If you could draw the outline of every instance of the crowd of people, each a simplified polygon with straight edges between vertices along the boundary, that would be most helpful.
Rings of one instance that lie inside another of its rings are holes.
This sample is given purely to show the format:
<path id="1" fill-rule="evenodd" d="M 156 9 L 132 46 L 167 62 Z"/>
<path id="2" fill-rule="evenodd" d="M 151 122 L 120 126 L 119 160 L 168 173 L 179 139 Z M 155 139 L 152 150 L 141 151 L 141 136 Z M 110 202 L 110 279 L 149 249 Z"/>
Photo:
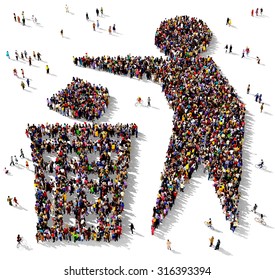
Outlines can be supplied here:
<path id="1" fill-rule="evenodd" d="M 128 169 L 130 160 L 131 136 L 135 135 L 138 128 L 136 124 L 119 124 L 113 125 L 105 123 L 99 124 L 84 123 L 71 125 L 65 124 L 28 125 L 26 132 L 31 141 L 32 160 L 35 170 L 34 185 L 36 189 L 36 195 L 35 210 L 38 217 L 36 241 L 50 241 L 54 242 L 60 240 L 75 241 L 93 240 L 110 242 L 111 240 L 118 241 L 122 232 L 122 214 L 124 207 L 124 195 L 127 188 Z M 96 222 L 87 220 L 90 214 L 96 215 Z"/>
<path id="2" fill-rule="evenodd" d="M 236 228 L 238 221 L 238 204 L 240 196 L 239 188 L 242 172 L 242 148 L 244 137 L 245 113 L 245 106 L 239 99 L 234 89 L 223 75 L 214 61 L 211 57 L 201 55 L 207 49 L 212 37 L 212 32 L 204 22 L 195 18 L 186 16 L 178 16 L 170 19 L 165 19 L 157 30 L 155 36 L 155 44 L 166 56 L 166 58 L 149 56 L 143 58 L 139 56 L 115 57 L 106 56 L 98 57 L 91 57 L 87 55 L 74 59 L 74 64 L 82 66 L 139 79 L 145 78 L 160 84 L 170 107 L 174 110 L 173 121 L 173 130 L 166 155 L 166 159 L 161 177 L 161 184 L 153 210 L 152 229 L 152 234 L 172 208 L 179 190 L 187 183 L 200 164 L 204 164 L 204 170 L 208 172 L 208 179 L 214 180 L 214 188 L 221 203 L 226 219 L 232 221 Z"/>
<path id="3" fill-rule="evenodd" d="M 65 116 L 77 119 L 81 119 L 83 118 L 89 121 L 93 121 L 95 119 L 99 119 L 105 112 L 108 106 L 109 102 L 109 96 L 108 89 L 100 85 L 95 85 L 74 76 L 72 81 L 69 85 L 68 83 L 66 88 L 59 91 L 55 94 L 49 99 L 47 99 L 47 105 L 50 109 L 58 112 Z"/>

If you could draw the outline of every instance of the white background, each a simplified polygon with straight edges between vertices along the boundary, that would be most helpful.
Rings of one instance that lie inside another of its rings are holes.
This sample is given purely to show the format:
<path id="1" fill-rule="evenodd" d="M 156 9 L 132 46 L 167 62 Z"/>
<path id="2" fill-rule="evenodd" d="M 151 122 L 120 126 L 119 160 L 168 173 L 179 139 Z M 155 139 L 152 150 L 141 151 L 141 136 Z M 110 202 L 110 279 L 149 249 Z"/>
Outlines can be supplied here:
<path id="1" fill-rule="evenodd" d="M 212 275 L 188 276 L 193 279 L 231 279 L 235 278 L 258 279 L 274 279 L 274 233 L 275 221 L 273 147 L 274 123 L 274 58 L 273 54 L 274 26 L 274 5 L 272 1 L 241 0 L 221 1 L 216 0 L 170 1 L 81 0 L 53 1 L 11 0 L 0 2 L 0 70 L 1 92 L 0 115 L 1 119 L 0 196 L 1 225 L 0 229 L 1 251 L 0 279 L 16 279 L 20 277 L 27 279 L 109 279 L 104 276 L 64 276 L 64 269 L 70 265 L 76 268 L 82 267 L 101 268 L 105 266 L 114 268 L 120 265 L 126 268 L 146 268 L 156 271 L 143 279 L 160 279 L 156 272 L 158 266 L 211 266 Z M 211 55 L 234 87 L 247 108 L 244 150 L 244 168 L 240 191 L 242 195 L 239 207 L 241 213 L 240 224 L 234 234 L 230 231 L 211 183 L 200 169 L 193 177 L 184 194 L 180 194 L 172 211 L 152 237 L 150 230 L 152 212 L 160 182 L 160 177 L 172 127 L 172 111 L 168 107 L 160 86 L 150 82 L 136 80 L 78 67 L 73 64 L 72 56 L 82 56 L 87 52 L 90 56 L 109 55 L 146 55 L 161 56 L 160 52 L 154 45 L 154 34 L 161 21 L 177 15 L 195 16 L 206 22 L 215 35 L 207 54 Z M 119 242 L 107 244 L 102 242 L 67 244 L 36 244 L 35 235 L 36 216 L 34 209 L 33 165 L 26 171 L 24 160 L 19 159 L 19 166 L 9 168 L 13 176 L 6 176 L 1 170 L 9 165 L 11 155 L 19 155 L 20 147 L 30 159 L 30 143 L 24 132 L 28 123 L 75 123 L 73 121 L 47 109 L 46 99 L 68 84 L 74 76 L 108 87 L 111 96 L 109 109 L 100 121 L 129 123 L 135 122 L 139 125 L 140 137 L 133 141 L 129 183 L 124 214 L 124 234 Z M 27 62 L 15 61 L 14 51 L 41 52 L 43 62 L 33 61 L 33 66 L 29 66 Z M 13 76 L 12 68 L 17 68 L 20 78 L 23 67 L 26 77 L 31 78 L 31 87 L 23 91 L 20 85 L 22 79 Z M 251 208 L 258 203 L 258 211 L 266 215 L 267 226 L 256 223 Z M 105 17 L 98 17 L 101 29 L 92 31 L 92 21 L 97 20 L 95 10 L 103 6 Z M 152 100 L 152 107 L 135 107 L 135 100 L 139 96 L 146 100 L 149 95 Z M 208 238 L 212 235 L 221 241 L 220 252 L 209 248 Z M 27 19 L 25 27 L 13 21 L 13 12 L 20 16 L 23 10 Z M 8 195 L 17 197 L 22 208 L 10 207 L 6 200 Z M 16 249 L 16 237 L 19 232 L 23 236 L 27 246 Z M 263 95 L 264 109 L 260 114 L 260 104 L 255 102 L 254 95 L 258 92 Z M 251 8 L 264 8 L 263 16 L 251 17 Z M 209 230 L 203 222 L 211 216 L 216 231 Z M 254 166 L 263 157 L 267 169 L 261 171 Z M 241 59 L 242 50 L 247 46 L 251 47 L 250 57 Z M 118 33 L 109 36 L 107 29 L 115 23 Z M 226 54 L 224 48 L 225 44 L 233 44 L 233 54 Z M 136 231 L 132 236 L 127 226 L 130 222 L 134 223 Z M 165 242 L 169 238 L 172 243 L 172 251 L 167 251 Z M 232 28 L 225 25 L 227 16 L 232 19 Z M 40 25 L 35 25 L 31 20 L 32 15 L 36 16 Z M 251 94 L 246 95 L 246 86 L 251 83 Z M 49 65 L 51 75 L 46 75 L 45 64 Z M 261 66 L 256 63 L 255 56 L 261 57 Z M 7 49 L 12 57 L 9 61 L 5 56 Z M 85 12 L 89 12 L 90 22 L 85 19 Z M 139 279 L 135 277 L 125 276 L 121 279 Z M 71 13 L 65 13 L 66 2 Z M 64 30 L 64 39 L 60 35 L 60 29 Z M 176 275 L 170 279 L 179 279 Z"/>

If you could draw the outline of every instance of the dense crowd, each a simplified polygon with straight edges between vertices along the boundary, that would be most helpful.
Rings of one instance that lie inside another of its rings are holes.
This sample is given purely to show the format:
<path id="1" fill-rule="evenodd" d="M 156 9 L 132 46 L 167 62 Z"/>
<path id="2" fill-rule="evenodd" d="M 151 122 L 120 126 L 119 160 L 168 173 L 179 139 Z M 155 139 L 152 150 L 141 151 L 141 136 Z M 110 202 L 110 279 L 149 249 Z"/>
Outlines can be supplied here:
<path id="1" fill-rule="evenodd" d="M 77 119 L 83 118 L 89 121 L 93 121 L 95 119 L 99 119 L 106 109 L 108 107 L 109 97 L 108 89 L 100 85 L 91 84 L 90 82 L 85 81 L 82 79 L 73 77 L 72 83 L 68 84 L 66 88 L 59 91 L 55 94 L 49 99 L 47 99 L 47 104 L 49 108 L 58 112 L 65 116 L 71 117 Z"/>
<path id="2" fill-rule="evenodd" d="M 54 242 L 58 240 L 76 241 L 91 240 L 118 241 L 122 232 L 122 214 L 124 207 L 124 194 L 127 187 L 127 183 L 131 144 L 131 136 L 136 135 L 138 127 L 134 124 L 118 125 L 87 123 L 75 124 L 71 126 L 67 124 L 57 124 L 28 125 L 26 132 L 31 141 L 32 159 L 35 169 L 34 185 L 36 189 L 36 195 L 35 210 L 38 216 L 37 231 L 36 237 L 37 241 L 50 241 Z M 86 219 L 89 214 L 96 214 L 96 223 Z"/>
<path id="3" fill-rule="evenodd" d="M 242 172 L 242 146 L 244 137 L 245 113 L 245 106 L 239 99 L 234 89 L 223 75 L 211 57 L 205 57 L 201 55 L 207 48 L 212 37 L 212 32 L 204 22 L 187 16 L 178 16 L 172 19 L 165 19 L 157 30 L 155 36 L 155 44 L 166 56 L 166 58 L 149 56 L 143 58 L 139 56 L 115 57 L 106 56 L 98 57 L 91 57 L 86 54 L 82 57 L 74 58 L 75 65 L 106 71 L 110 73 L 143 79 L 144 78 L 160 83 L 169 105 L 174 110 L 173 121 L 173 130 L 166 155 L 166 159 L 161 177 L 161 184 L 153 211 L 152 228 L 152 234 L 172 208 L 179 190 L 187 183 L 200 164 L 204 164 L 204 170 L 208 172 L 208 179 L 214 180 L 214 187 L 222 206 L 226 219 L 231 221 L 230 226 L 238 226 L 238 204 L 240 196 L 239 188 Z"/>

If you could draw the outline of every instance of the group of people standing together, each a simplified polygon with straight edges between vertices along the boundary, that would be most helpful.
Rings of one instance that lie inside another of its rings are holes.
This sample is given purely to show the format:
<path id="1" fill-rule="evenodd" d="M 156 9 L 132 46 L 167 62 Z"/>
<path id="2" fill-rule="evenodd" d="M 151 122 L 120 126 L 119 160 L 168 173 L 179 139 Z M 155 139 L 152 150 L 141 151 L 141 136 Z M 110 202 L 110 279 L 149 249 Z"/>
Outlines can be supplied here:
<path id="1" fill-rule="evenodd" d="M 35 210 L 38 217 L 36 241 L 50 241 L 54 242 L 58 240 L 76 241 L 103 240 L 107 242 L 111 240 L 118 241 L 122 231 L 122 214 L 124 207 L 124 196 L 126 191 L 131 147 L 131 136 L 136 134 L 137 128 L 135 124 L 118 125 L 104 124 L 76 123 L 72 126 L 57 124 L 37 125 L 29 125 L 26 132 L 31 141 L 32 159 L 35 169 L 35 176 L 34 185 L 36 189 L 36 196 Z M 87 220 L 90 214 L 96 215 L 96 222 Z M 72 215 L 74 222 L 68 222 Z"/>
<path id="2" fill-rule="evenodd" d="M 92 121 L 95 119 L 99 119 L 105 112 L 108 106 L 109 102 L 109 96 L 108 89 L 100 85 L 96 85 L 78 78 L 73 77 L 72 83 L 68 84 L 66 88 L 53 95 L 50 99 L 47 99 L 47 105 L 50 109 L 61 113 L 62 115 L 73 118 L 78 119 L 84 118 L 85 120 Z"/>

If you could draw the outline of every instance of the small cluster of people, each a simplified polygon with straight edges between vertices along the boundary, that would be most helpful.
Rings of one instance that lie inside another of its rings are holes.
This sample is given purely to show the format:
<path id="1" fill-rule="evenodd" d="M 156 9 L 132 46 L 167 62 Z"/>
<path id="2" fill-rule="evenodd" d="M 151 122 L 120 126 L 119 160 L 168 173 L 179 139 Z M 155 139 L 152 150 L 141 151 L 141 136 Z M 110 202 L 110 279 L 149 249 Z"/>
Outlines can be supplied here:
<path id="1" fill-rule="evenodd" d="M 232 20 L 228 17 L 226 21 L 226 25 L 230 27 L 232 24 Z"/>
<path id="2" fill-rule="evenodd" d="M 75 77 L 73 77 L 72 81 L 69 85 L 68 83 L 66 88 L 59 91 L 55 94 L 49 99 L 47 97 L 47 105 L 50 109 L 58 112 L 65 116 L 77 119 L 81 119 L 83 118 L 89 121 L 93 121 L 95 119 L 99 119 L 105 112 L 108 106 L 109 102 L 109 94 L 108 89 L 100 85 L 96 85 L 82 79 Z"/>
<path id="3" fill-rule="evenodd" d="M 232 49 L 233 49 L 232 45 L 230 44 L 229 48 L 227 43 L 225 47 L 225 50 L 226 54 L 229 49 L 229 53 L 232 53 Z"/>
<path id="4" fill-rule="evenodd" d="M 31 65 L 32 59 L 32 58 L 33 55 L 33 59 L 38 59 L 36 60 L 41 61 L 41 53 L 39 52 L 32 51 L 34 52 L 32 52 L 32 56 L 30 55 L 27 54 L 29 53 L 25 50 L 20 52 L 20 55 L 19 53 L 16 49 L 15 52 L 15 57 L 18 62 L 19 58 L 21 58 L 24 62 L 25 60 L 25 59 L 29 61 L 29 65 Z M 10 57 L 10 55 L 8 51 L 7 50 L 6 55 L 9 59 Z"/>
<path id="5" fill-rule="evenodd" d="M 7 198 L 7 202 L 8 202 L 10 206 L 14 206 L 15 204 L 16 208 L 19 204 L 18 201 L 16 197 L 13 198 L 9 196 Z"/>
<path id="6" fill-rule="evenodd" d="M 254 10 L 253 8 L 251 11 L 251 15 L 253 18 L 255 12 L 256 17 L 257 16 L 258 16 L 260 12 L 261 17 L 263 13 L 263 8 L 259 8 L 261 9 L 257 8 Z"/>
<path id="7" fill-rule="evenodd" d="M 220 239 L 218 239 L 216 245 L 214 246 L 214 250 L 219 250 L 220 246 L 220 242 L 221 244 Z M 214 240 L 214 236 L 211 236 L 209 239 L 210 243 L 209 247 L 213 247 Z"/>
<path id="8" fill-rule="evenodd" d="M 26 21 L 24 12 L 23 10 L 21 14 L 22 18 L 21 19 L 19 15 L 16 16 L 16 15 L 14 12 L 13 15 L 15 22 L 21 23 L 22 20 L 22 25 L 25 26 Z"/>
<path id="9" fill-rule="evenodd" d="M 22 20 L 22 25 L 25 26 L 26 21 L 24 12 L 23 10 L 21 14 L 22 16 L 22 18 L 20 18 L 20 16 L 18 15 L 15 14 L 17 13 L 13 13 L 14 21 L 20 23 L 21 23 L 21 19 Z M 35 23 L 37 23 L 37 19 L 33 14 L 32 16 L 32 21 Z"/>
<path id="10" fill-rule="evenodd" d="M 31 56 L 27 54 L 29 53 L 25 50 L 20 52 L 20 55 L 19 53 L 16 49 L 15 52 L 15 59 L 18 61 L 20 57 L 24 62 L 25 60 L 25 59 L 29 62 L 29 66 L 33 65 L 32 64 L 32 55 L 33 57 L 33 58 L 39 60 L 37 61 L 41 61 L 41 54 L 42 53 L 33 51 Z M 24 80 L 25 78 L 26 83 L 22 80 L 20 84 L 23 90 L 25 89 L 27 83 L 28 88 L 30 85 L 30 79 L 25 77 L 25 72 L 23 68 L 20 69 L 22 77 Z M 13 75 L 17 77 L 18 79 L 18 72 L 16 68 L 14 68 L 13 71 Z M 6 57 L 10 59 L 10 55 L 9 51 L 6 51 Z"/>
<path id="11" fill-rule="evenodd" d="M 122 232 L 122 214 L 124 207 L 124 197 L 127 184 L 131 145 L 131 136 L 136 135 L 138 128 L 136 124 L 119 124 L 113 125 L 105 123 L 101 124 L 91 123 L 76 123 L 72 126 L 65 124 L 28 125 L 26 132 L 31 141 L 32 159 L 35 170 L 34 185 L 36 189 L 36 199 L 35 208 L 38 218 L 36 240 L 41 241 L 50 241 L 54 242 L 59 240 L 76 241 L 93 240 L 110 242 L 111 240 L 118 241 Z M 96 224 L 86 219 L 90 214 L 96 215 Z M 133 231 L 133 225 L 130 230 Z"/>
<path id="12" fill-rule="evenodd" d="M 208 179 L 214 180 L 214 188 L 221 203 L 223 211 L 227 220 L 238 222 L 238 204 L 240 196 L 238 189 L 241 180 L 242 168 L 242 146 L 244 138 L 245 106 L 239 99 L 233 87 L 229 85 L 228 81 L 221 73 L 218 67 L 211 57 L 204 57 L 200 54 L 205 51 L 212 37 L 212 33 L 206 24 L 201 20 L 186 16 L 178 16 L 170 19 L 165 19 L 157 30 L 155 36 L 155 44 L 167 57 L 156 57 L 150 56 L 143 58 L 139 56 L 115 57 L 104 56 L 95 58 L 87 55 L 74 60 L 75 64 L 100 70 L 115 74 L 148 79 L 161 84 L 169 105 L 174 110 L 173 123 L 173 131 L 169 144 L 164 169 L 161 175 L 161 184 L 153 211 L 152 227 L 151 228 L 152 234 L 172 208 L 178 193 L 189 180 L 200 164 L 204 164 L 204 169 L 208 171 Z"/>

